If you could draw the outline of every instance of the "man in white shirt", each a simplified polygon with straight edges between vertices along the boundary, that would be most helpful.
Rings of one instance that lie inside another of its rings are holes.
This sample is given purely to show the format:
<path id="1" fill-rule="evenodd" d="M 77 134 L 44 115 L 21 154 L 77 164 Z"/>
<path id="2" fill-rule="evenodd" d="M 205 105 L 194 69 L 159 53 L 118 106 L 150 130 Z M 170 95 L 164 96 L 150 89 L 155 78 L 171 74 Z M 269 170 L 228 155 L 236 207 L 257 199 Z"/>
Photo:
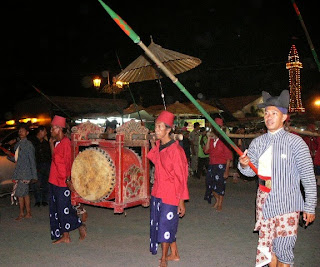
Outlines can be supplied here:
<path id="1" fill-rule="evenodd" d="M 290 98 L 288 90 L 284 90 L 279 97 L 273 97 L 267 92 L 262 92 L 263 102 L 257 106 L 265 109 L 264 119 L 268 132 L 254 139 L 247 150 L 240 156 L 238 167 L 241 173 L 247 176 L 255 176 L 256 174 L 249 166 L 250 161 L 258 169 L 259 185 L 256 203 L 256 220 L 255 230 L 259 232 L 259 238 L 256 261 L 256 266 L 259 267 L 269 264 L 270 267 L 288 267 L 294 263 L 294 256 L 293 252 L 297 236 L 297 231 L 300 212 L 303 212 L 303 219 L 306 226 L 315 221 L 315 212 L 317 197 L 317 190 L 312 161 L 308 147 L 300 136 L 284 131 L 283 124 L 287 117 L 289 102 Z M 303 198 L 300 188 L 300 182 L 302 183 L 305 194 L 305 198 Z"/>

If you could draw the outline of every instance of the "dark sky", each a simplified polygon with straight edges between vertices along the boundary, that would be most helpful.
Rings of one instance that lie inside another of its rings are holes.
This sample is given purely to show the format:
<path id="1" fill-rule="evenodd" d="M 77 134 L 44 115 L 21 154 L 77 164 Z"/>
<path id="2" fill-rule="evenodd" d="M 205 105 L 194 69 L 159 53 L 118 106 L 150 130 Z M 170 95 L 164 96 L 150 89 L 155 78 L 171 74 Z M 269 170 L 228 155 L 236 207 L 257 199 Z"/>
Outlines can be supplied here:
<path id="1" fill-rule="evenodd" d="M 320 89 L 319 73 L 303 30 L 290 0 L 274 1 L 255 0 L 243 1 L 216 1 L 212 0 L 190 1 L 114 1 L 104 1 L 132 27 L 146 45 L 150 45 L 150 35 L 157 44 L 165 48 L 200 58 L 203 63 L 196 68 L 177 76 L 181 82 L 195 98 L 201 92 L 206 98 L 258 94 L 263 90 L 276 94 L 288 87 L 288 72 L 284 67 L 292 44 L 296 45 L 304 67 L 301 73 L 303 95 Z M 40 95 L 30 85 L 35 86 L 48 96 L 58 95 L 73 96 L 99 96 L 93 87 L 85 86 L 85 81 L 107 70 L 114 76 L 143 53 L 142 49 L 131 41 L 119 28 L 97 1 L 93 0 L 43 1 L 15 1 L 2 7 L 7 19 L 2 22 L 5 38 L 3 51 L 4 74 L 1 85 L 1 93 L 10 95 L 1 108 L 1 120 L 17 101 Z M 308 1 L 296 1 L 319 57 L 320 51 L 319 18 L 317 8 Z M 136 101 L 146 106 L 153 104 L 161 104 L 160 90 L 157 81 L 130 84 Z M 168 102 L 177 100 L 186 101 L 186 97 L 167 78 L 162 79 L 163 90 Z M 130 94 L 126 91 L 116 97 L 130 99 Z M 113 96 L 105 95 L 108 99 Z"/>

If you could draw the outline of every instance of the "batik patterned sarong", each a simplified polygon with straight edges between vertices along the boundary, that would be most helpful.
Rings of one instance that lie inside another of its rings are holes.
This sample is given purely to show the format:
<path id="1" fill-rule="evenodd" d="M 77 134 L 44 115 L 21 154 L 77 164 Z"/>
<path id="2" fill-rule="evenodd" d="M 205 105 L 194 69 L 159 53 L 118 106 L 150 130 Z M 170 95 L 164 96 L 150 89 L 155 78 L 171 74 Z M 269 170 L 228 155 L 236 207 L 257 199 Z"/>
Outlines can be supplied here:
<path id="1" fill-rule="evenodd" d="M 206 196 L 208 196 L 209 191 L 211 195 L 212 190 L 216 192 L 218 194 L 224 196 L 225 194 L 226 185 L 226 181 L 224 177 L 224 175 L 226 168 L 226 164 L 215 164 L 213 165 L 209 165 L 207 174 L 206 179 L 206 188 L 207 186 Z"/>
<path id="2" fill-rule="evenodd" d="M 51 239 L 53 240 L 61 238 L 64 232 L 69 232 L 80 227 L 82 223 L 81 219 L 77 216 L 77 212 L 71 204 L 71 192 L 68 187 L 59 187 L 49 183 L 49 205 L 50 217 Z"/>
<path id="3" fill-rule="evenodd" d="M 178 226 L 179 216 L 178 211 L 178 207 L 171 205 L 162 203 L 162 199 L 151 196 L 150 219 L 150 251 L 153 255 L 157 254 L 158 244 L 164 242 L 171 243 L 176 241 L 176 235 Z"/>
<path id="4" fill-rule="evenodd" d="M 271 262 L 272 253 L 274 253 L 277 257 L 282 263 L 293 264 L 294 256 L 293 251 L 297 235 L 297 231 L 299 218 L 299 212 L 295 212 L 277 216 L 266 220 L 265 221 L 263 217 L 262 208 L 268 195 L 268 193 L 258 190 L 256 205 L 256 218 L 255 231 L 259 231 L 259 238 L 257 250 L 256 261 L 256 267 L 261 267 L 266 265 Z"/>

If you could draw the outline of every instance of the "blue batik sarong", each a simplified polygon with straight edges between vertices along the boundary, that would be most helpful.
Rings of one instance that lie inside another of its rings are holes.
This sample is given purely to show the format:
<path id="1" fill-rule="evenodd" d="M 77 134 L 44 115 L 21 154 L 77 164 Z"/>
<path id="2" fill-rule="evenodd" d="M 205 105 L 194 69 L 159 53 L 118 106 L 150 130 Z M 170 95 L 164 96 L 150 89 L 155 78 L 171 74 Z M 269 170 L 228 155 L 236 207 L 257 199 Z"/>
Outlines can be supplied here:
<path id="1" fill-rule="evenodd" d="M 77 212 L 71 204 L 71 192 L 68 187 L 59 187 L 49 183 L 49 203 L 50 219 L 51 239 L 53 240 L 61 238 L 64 232 L 69 232 L 80 227 L 82 223 L 81 219 L 77 216 Z"/>
<path id="2" fill-rule="evenodd" d="M 171 243 L 176 241 L 176 235 L 178 226 L 179 216 L 178 212 L 178 208 L 179 207 L 163 203 L 161 199 L 151 196 L 150 221 L 150 251 L 153 255 L 157 254 L 158 244 L 162 242 Z"/>
<path id="3" fill-rule="evenodd" d="M 223 176 L 226 169 L 226 164 L 215 164 L 213 165 L 209 165 L 206 179 L 207 181 L 207 192 L 208 190 L 211 194 L 212 189 L 214 191 L 218 194 L 224 196 L 225 194 L 226 185 L 226 181 L 224 177 Z"/>

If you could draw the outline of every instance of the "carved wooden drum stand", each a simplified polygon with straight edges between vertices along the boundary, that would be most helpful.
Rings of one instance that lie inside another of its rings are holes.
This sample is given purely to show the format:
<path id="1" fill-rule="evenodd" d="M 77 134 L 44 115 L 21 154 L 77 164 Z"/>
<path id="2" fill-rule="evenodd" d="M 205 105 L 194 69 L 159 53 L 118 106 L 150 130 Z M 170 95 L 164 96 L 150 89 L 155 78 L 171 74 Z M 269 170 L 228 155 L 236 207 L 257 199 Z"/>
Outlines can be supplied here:
<path id="1" fill-rule="evenodd" d="M 132 120 L 119 127 L 116 134 L 107 134 L 102 131 L 105 129 L 89 122 L 86 122 L 72 128 L 71 140 L 73 159 L 71 174 L 71 179 L 75 190 L 72 194 L 71 200 L 73 205 L 77 205 L 81 203 L 114 209 L 114 213 L 123 213 L 125 208 L 141 205 L 145 207 L 149 206 L 150 200 L 149 175 L 149 163 L 146 157 L 149 149 L 148 130 L 139 123 Z"/>

